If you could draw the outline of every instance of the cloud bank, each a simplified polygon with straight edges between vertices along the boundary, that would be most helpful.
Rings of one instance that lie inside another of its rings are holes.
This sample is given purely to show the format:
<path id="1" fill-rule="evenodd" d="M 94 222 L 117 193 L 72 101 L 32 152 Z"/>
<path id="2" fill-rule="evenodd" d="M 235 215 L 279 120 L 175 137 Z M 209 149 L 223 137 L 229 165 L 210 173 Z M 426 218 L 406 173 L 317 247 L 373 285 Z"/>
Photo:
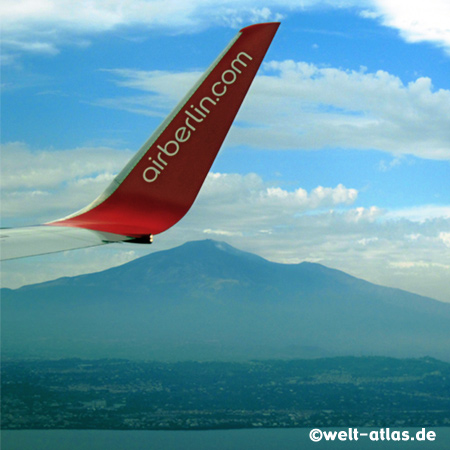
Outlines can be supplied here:
<path id="1" fill-rule="evenodd" d="M 384 210 L 374 205 L 370 207 L 358 207 L 358 190 L 339 184 L 335 186 L 319 186 L 308 191 L 299 186 L 289 190 L 265 181 L 257 174 L 234 174 L 210 173 L 193 208 L 177 226 L 156 238 L 156 243 L 152 248 L 135 246 L 115 245 L 107 249 L 95 249 L 45 257 L 48 263 L 37 266 L 32 258 L 27 262 L 10 262 L 3 267 L 3 278 L 11 287 L 56 277 L 103 269 L 142 255 L 147 252 L 176 246 L 188 240 L 211 238 L 226 241 L 239 248 L 254 252 L 273 261 L 294 263 L 306 260 L 334 267 L 373 282 L 400 288 L 448 301 L 450 273 L 450 207 L 429 205 L 398 210 Z M 2 204 L 3 226 L 16 226 L 42 222 L 64 216 L 86 205 L 102 192 L 130 154 L 107 148 L 83 148 L 52 152 L 32 150 L 23 144 L 7 144 L 2 150 Z"/>
<path id="2" fill-rule="evenodd" d="M 353 71 L 330 67 L 322 68 L 310 63 L 287 60 L 264 63 L 262 74 L 257 77 L 252 88 L 252 94 L 247 98 L 227 141 L 227 145 L 240 145 L 269 149 L 296 149 L 303 150 L 337 148 L 384 151 L 400 157 L 407 154 L 429 159 L 450 160 L 450 90 L 434 90 L 431 79 L 422 77 L 405 85 L 398 77 L 381 70 L 374 73 L 368 73 L 364 69 Z M 149 115 L 165 115 L 169 110 L 198 77 L 198 72 L 173 73 L 162 71 L 147 71 L 125 69 L 107 71 L 115 76 L 117 85 L 147 93 L 143 95 L 98 100 L 97 104 Z"/>
<path id="3" fill-rule="evenodd" d="M 23 143 L 11 143 L 2 146 L 2 178 L 1 182 L 2 212 L 3 219 L 32 218 L 38 222 L 58 218 L 49 216 L 56 214 L 64 215 L 87 205 L 103 191 L 131 156 L 131 152 L 125 152 L 107 148 L 82 148 L 60 151 L 33 151 Z M 300 188 L 290 192 L 273 185 L 267 185 L 258 175 L 212 174 L 208 176 L 204 189 L 203 197 L 207 203 L 211 199 L 208 208 L 216 217 L 223 215 L 236 215 L 244 215 L 246 210 L 256 205 L 263 209 L 266 215 L 287 215 L 332 206 L 353 204 L 357 197 L 357 190 L 347 188 L 341 184 L 333 188 L 319 186 L 310 192 Z M 212 212 L 215 207 L 218 211 Z"/>
<path id="4" fill-rule="evenodd" d="M 9 143 L 2 145 L 1 184 L 2 222 L 8 226 L 31 225 L 57 219 L 66 215 L 88 204 L 102 192 L 118 172 L 132 156 L 132 152 L 103 147 L 87 148 L 80 148 L 56 151 L 31 150 L 25 143 Z"/>
<path id="5" fill-rule="evenodd" d="M 58 54 L 63 46 L 68 44 L 87 45 L 91 37 L 97 34 L 130 27 L 136 28 L 166 30 L 171 32 L 190 33 L 214 26 L 224 26 L 237 28 L 256 22 L 279 20 L 294 13 L 317 8 L 350 8 L 358 10 L 363 18 L 379 20 L 382 25 L 397 29 L 402 37 L 409 42 L 427 41 L 443 48 L 450 56 L 450 29 L 448 19 L 450 15 L 450 4 L 445 0 L 393 0 L 344 0 L 337 2 L 330 0 L 267 0 L 261 8 L 261 2 L 254 0 L 211 0 L 207 2 L 200 0 L 182 1 L 174 0 L 82 0 L 75 2 L 68 0 L 4 0 L 0 6 L 0 15 L 2 19 L 3 47 L 8 50 L 4 54 L 5 60 L 10 59 L 11 54 L 36 53 L 51 55 Z"/>

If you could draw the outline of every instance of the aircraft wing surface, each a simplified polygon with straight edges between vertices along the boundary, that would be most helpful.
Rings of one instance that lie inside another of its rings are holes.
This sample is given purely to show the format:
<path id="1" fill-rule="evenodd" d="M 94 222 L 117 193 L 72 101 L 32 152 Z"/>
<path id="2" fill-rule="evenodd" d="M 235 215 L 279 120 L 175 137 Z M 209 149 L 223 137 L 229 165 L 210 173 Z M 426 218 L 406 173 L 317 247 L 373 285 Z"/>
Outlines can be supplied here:
<path id="1" fill-rule="evenodd" d="M 35 227 L 0 229 L 1 260 L 13 259 L 30 256 L 40 255 L 64 251 L 97 246 L 115 242 L 123 242 L 131 239 L 124 236 L 80 228 L 66 227 L 42 226 L 33 226 Z"/>
<path id="2" fill-rule="evenodd" d="M 197 82 L 101 195 L 89 205 L 81 210 L 64 218 L 39 226 L 15 231 L 2 229 L 2 259 L 33 255 L 120 241 L 151 242 L 154 235 L 164 232 L 178 222 L 188 211 L 194 202 L 254 78 L 278 28 L 279 23 L 264 23 L 243 28 L 228 45 Z M 60 244 L 62 249 L 51 250 Z"/>

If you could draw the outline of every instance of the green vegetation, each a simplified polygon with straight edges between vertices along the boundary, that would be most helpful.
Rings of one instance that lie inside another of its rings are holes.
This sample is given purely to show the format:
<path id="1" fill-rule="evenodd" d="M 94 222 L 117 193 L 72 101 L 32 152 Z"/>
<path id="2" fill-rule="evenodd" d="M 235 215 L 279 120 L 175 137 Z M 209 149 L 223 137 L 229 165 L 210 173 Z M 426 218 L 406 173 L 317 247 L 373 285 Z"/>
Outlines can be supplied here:
<path id="1" fill-rule="evenodd" d="M 264 427 L 355 426 L 448 426 L 450 422 L 450 364 L 429 358 L 415 359 L 397 359 L 381 357 L 343 357 L 313 360 L 259 361 L 240 363 L 214 362 L 183 362 L 175 363 L 141 362 L 122 360 L 88 360 L 72 359 L 48 361 L 4 361 L 2 367 L 2 429 L 198 429 Z"/>

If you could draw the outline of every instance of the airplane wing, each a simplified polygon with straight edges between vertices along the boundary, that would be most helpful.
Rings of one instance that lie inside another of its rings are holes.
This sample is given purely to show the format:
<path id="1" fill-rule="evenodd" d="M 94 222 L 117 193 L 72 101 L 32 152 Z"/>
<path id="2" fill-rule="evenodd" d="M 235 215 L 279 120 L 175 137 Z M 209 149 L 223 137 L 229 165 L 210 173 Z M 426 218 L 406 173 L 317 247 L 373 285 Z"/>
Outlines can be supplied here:
<path id="1" fill-rule="evenodd" d="M 164 232 L 178 222 L 190 209 L 226 136 L 278 28 L 280 23 L 266 23 L 249 26 L 240 31 L 187 94 L 100 196 L 88 206 L 70 216 L 39 226 L 22 229 L 1 229 L 1 259 L 8 259 L 80 248 L 112 242 L 151 242 L 154 235 Z"/>
<path id="2" fill-rule="evenodd" d="M 33 227 L 2 229 L 0 231 L 0 238 L 1 260 L 5 260 L 45 254 L 90 247 L 102 245 L 115 242 L 122 242 L 127 240 L 126 236 L 101 232 L 87 229 L 68 227 L 58 227 L 42 225 Z"/>

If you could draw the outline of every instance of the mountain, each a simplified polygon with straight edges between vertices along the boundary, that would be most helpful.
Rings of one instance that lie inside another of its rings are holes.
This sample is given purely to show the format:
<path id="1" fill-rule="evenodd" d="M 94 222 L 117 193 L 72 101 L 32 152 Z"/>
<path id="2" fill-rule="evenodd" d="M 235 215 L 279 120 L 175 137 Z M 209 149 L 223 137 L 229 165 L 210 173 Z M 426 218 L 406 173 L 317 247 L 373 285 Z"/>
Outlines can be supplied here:
<path id="1" fill-rule="evenodd" d="M 22 287 L 16 290 L 2 289 L 2 353 L 5 358 L 60 358 L 64 357 L 149 359 L 164 360 L 241 360 L 271 358 L 315 357 L 345 355 L 379 355 L 399 357 L 429 356 L 449 360 L 450 336 L 450 305 L 404 291 L 375 285 L 338 271 L 314 263 L 286 264 L 274 263 L 252 254 L 240 251 L 222 242 L 208 240 L 187 243 L 174 249 L 154 253 L 106 271 Z"/>

